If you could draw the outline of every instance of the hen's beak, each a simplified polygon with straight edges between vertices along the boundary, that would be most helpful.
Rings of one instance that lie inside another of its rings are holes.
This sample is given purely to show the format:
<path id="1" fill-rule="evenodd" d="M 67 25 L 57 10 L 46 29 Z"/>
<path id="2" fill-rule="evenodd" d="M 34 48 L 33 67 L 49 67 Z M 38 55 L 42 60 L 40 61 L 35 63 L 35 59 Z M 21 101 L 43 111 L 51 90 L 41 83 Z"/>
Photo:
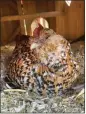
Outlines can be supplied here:
<path id="1" fill-rule="evenodd" d="M 38 47 L 39 45 L 36 43 L 32 43 L 31 47 L 29 48 L 32 50 Z"/>

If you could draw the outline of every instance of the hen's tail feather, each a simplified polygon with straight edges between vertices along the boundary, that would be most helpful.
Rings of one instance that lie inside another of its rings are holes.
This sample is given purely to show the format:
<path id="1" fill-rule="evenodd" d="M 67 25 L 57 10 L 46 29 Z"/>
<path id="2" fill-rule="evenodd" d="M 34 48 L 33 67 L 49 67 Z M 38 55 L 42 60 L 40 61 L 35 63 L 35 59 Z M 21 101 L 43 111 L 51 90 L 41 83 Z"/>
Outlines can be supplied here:
<path id="1" fill-rule="evenodd" d="M 13 89 L 21 89 L 21 87 L 17 82 L 13 82 L 11 78 L 7 76 L 4 78 L 4 81 Z"/>

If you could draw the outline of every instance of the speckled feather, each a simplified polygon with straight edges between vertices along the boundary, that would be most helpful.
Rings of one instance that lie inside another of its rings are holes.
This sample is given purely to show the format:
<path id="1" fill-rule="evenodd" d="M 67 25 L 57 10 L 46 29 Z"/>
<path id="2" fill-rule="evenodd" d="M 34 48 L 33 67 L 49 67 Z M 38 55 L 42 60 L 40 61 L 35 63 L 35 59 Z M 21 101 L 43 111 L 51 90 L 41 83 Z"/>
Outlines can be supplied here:
<path id="1" fill-rule="evenodd" d="M 75 77 L 76 73 L 74 72 L 78 71 L 76 69 L 77 64 L 73 59 L 73 57 L 71 51 L 70 45 L 67 40 L 62 37 L 63 36 L 58 35 L 51 29 L 43 29 L 40 33 L 39 39 L 35 40 L 28 36 L 22 35 L 16 37 L 16 45 L 12 55 L 11 61 L 10 61 L 8 69 L 8 77 L 10 80 L 10 82 L 15 84 L 15 86 L 25 89 L 37 92 L 42 95 L 51 94 L 57 94 L 60 92 L 58 91 L 63 91 L 64 89 L 69 88 L 74 80 L 75 80 L 76 76 Z M 34 46 L 34 49 L 31 49 L 31 47 L 34 43 L 37 44 L 35 48 Z"/>

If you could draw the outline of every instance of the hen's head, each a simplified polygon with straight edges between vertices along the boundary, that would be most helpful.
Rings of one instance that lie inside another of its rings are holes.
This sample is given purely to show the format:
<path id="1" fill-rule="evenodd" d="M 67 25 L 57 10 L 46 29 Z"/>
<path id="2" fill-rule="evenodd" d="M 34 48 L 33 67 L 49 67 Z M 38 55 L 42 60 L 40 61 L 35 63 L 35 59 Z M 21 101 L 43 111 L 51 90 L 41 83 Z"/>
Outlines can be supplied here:
<path id="1" fill-rule="evenodd" d="M 39 38 L 40 32 L 43 28 L 43 27 L 40 23 L 36 23 L 35 25 L 34 23 L 35 28 L 34 26 L 33 37 L 38 38 Z"/>
<path id="2" fill-rule="evenodd" d="M 49 36 L 50 36 L 55 33 L 52 29 L 48 28 L 44 28 L 40 23 L 36 23 L 36 25 L 34 22 L 34 26 L 33 37 L 40 39 L 38 38 L 45 38 Z"/>
<path id="3" fill-rule="evenodd" d="M 42 46 L 47 39 L 51 36 L 55 34 L 56 34 L 52 29 L 46 28 L 44 28 L 40 30 L 38 35 L 38 39 L 36 39 L 36 41 L 32 43 L 31 48 L 32 49 L 38 48 L 38 47 Z"/>
<path id="4" fill-rule="evenodd" d="M 39 35 L 40 39 L 46 39 L 51 36 L 55 34 L 57 34 L 53 31 L 54 30 L 49 28 L 45 28 L 41 30 Z"/>

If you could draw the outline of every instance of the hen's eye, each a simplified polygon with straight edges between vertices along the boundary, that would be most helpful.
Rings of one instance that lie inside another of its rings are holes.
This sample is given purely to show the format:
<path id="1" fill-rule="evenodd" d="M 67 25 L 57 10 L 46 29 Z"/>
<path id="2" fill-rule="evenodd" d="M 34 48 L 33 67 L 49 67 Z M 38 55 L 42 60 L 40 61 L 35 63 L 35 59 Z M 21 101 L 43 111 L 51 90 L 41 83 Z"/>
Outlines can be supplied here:
<path id="1" fill-rule="evenodd" d="M 49 36 L 47 36 L 46 38 L 47 40 Z"/>

